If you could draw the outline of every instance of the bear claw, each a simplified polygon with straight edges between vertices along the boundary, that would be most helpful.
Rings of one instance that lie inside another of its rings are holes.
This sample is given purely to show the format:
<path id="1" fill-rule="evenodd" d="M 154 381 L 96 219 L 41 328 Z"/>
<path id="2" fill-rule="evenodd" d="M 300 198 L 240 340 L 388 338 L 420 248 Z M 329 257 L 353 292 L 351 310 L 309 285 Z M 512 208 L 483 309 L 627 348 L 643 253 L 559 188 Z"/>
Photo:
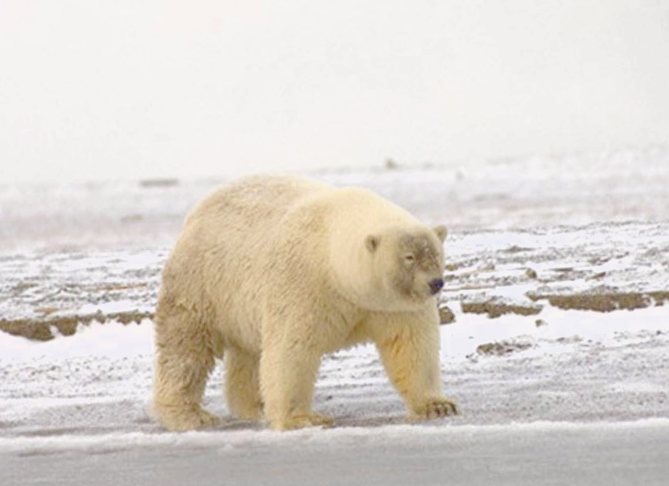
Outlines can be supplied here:
<path id="1" fill-rule="evenodd" d="M 213 427 L 220 424 L 219 418 L 203 409 L 198 407 L 196 410 L 178 411 L 171 410 L 167 413 L 158 413 L 160 420 L 166 429 L 176 432 L 180 432 Z"/>
<path id="2" fill-rule="evenodd" d="M 318 414 L 311 414 L 307 415 L 299 415 L 277 421 L 272 421 L 271 425 L 274 430 L 292 430 L 309 427 L 328 427 L 334 425 L 334 420 L 329 416 Z"/>
<path id="3" fill-rule="evenodd" d="M 458 415 L 458 409 L 455 403 L 446 399 L 436 399 L 428 402 L 419 410 L 417 411 L 416 415 L 418 419 L 432 419 L 450 416 Z"/>

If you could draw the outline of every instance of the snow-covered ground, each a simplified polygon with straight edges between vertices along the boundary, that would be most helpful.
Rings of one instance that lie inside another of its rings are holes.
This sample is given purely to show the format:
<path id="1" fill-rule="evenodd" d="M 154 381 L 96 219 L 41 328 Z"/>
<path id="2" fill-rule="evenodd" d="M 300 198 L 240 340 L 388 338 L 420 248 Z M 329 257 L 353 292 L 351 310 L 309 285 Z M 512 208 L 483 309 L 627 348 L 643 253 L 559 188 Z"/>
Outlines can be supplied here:
<path id="1" fill-rule="evenodd" d="M 343 351 L 324 358 L 316 390 L 315 410 L 335 416 L 336 428 L 279 433 L 229 416 L 222 394 L 222 371 L 217 367 L 206 390 L 206 407 L 225 418 L 218 429 L 182 434 L 166 433 L 151 420 L 149 412 L 152 374 L 152 313 L 160 270 L 187 206 L 212 188 L 212 182 L 181 182 L 175 186 L 147 187 L 129 183 L 103 184 L 97 187 L 0 188 L 0 326 L 47 326 L 42 342 L 0 332 L 0 484 L 84 484 L 93 477 L 98 484 L 181 484 L 188 482 L 286 484 L 304 481 L 322 484 L 405 484 L 410 481 L 432 484 L 666 484 L 669 473 L 669 302 L 662 305 L 669 292 L 669 225 L 663 212 L 669 205 L 669 159 L 662 149 L 638 152 L 499 162 L 468 169 L 438 168 L 319 174 L 337 184 L 360 183 L 370 186 L 428 220 L 448 223 L 446 286 L 440 300 L 453 311 L 456 322 L 442 326 L 442 373 L 446 391 L 460 406 L 460 416 L 426 423 L 410 423 L 371 345 Z"/>
<path id="2" fill-rule="evenodd" d="M 316 484 L 404 484 L 413 479 L 428 484 L 441 484 L 447 477 L 452 484 L 530 484 L 553 483 L 590 484 L 665 484 L 669 454 L 669 323 L 666 306 L 607 314 L 546 308 L 538 315 L 549 324 L 537 327 L 534 318 L 506 315 L 496 319 L 458 312 L 456 306 L 456 323 L 442 327 L 442 372 L 447 391 L 460 405 L 461 416 L 420 424 L 407 423 L 400 400 L 387 381 L 374 349 L 367 346 L 341 352 L 324 359 L 315 399 L 316 410 L 336 416 L 337 428 L 280 433 L 229 417 L 222 396 L 221 369 L 214 372 L 206 393 L 206 406 L 227 419 L 215 430 L 182 434 L 164 433 L 149 417 L 152 358 L 152 328 L 149 320 L 138 325 L 90 324 L 71 337 L 59 337 L 41 344 L 1 334 L 0 465 L 1 484 L 25 484 L 26 478 L 47 479 L 53 484 L 86 484 L 92 474 L 100 475 L 99 484 L 184 484 L 184 480 L 216 484 L 291 484 L 309 477 Z M 477 352 L 478 344 L 504 341 L 508 354 Z"/>
<path id="3" fill-rule="evenodd" d="M 438 424 L 442 426 L 505 424 L 514 422 L 635 420 L 669 416 L 667 350 L 669 346 L 669 322 L 666 308 L 655 307 L 634 311 L 618 311 L 609 315 L 587 311 L 562 311 L 551 308 L 539 315 L 551 324 L 537 327 L 533 320 L 511 314 L 495 320 L 456 312 L 458 323 L 442 327 L 442 370 L 447 393 L 457 400 L 463 413 Z M 63 447 L 58 440 L 61 435 L 73 435 L 88 443 L 90 436 L 111 433 L 115 441 L 124 442 L 124 433 L 140 443 L 143 432 L 149 445 L 160 431 L 147 414 L 150 395 L 152 362 L 152 326 L 148 320 L 139 325 L 92 324 L 71 337 L 59 337 L 43 344 L 1 335 L 3 350 L 1 378 L 3 383 L 0 412 L 0 451 L 29 451 Z M 386 378 L 373 346 L 363 346 L 328 356 L 323 363 L 317 389 L 315 409 L 336 416 L 338 426 L 367 427 L 406 423 L 402 404 Z M 216 368 L 208 385 L 206 397 L 208 407 L 224 417 L 229 416 L 222 397 L 222 371 Z M 261 427 L 229 418 L 220 430 L 233 429 L 250 441 Z M 508 349 L 501 354 L 476 349 L 488 342 L 505 342 Z M 64 443 L 76 447 L 77 438 L 67 437 Z"/>

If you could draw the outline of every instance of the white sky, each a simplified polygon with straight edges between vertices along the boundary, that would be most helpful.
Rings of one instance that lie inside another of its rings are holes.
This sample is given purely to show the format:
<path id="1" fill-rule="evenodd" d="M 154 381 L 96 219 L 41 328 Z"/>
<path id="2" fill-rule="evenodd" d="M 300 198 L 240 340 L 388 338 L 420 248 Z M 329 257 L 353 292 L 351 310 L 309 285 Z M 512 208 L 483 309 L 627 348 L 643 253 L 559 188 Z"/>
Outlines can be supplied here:
<path id="1" fill-rule="evenodd" d="M 669 143 L 669 3 L 661 0 L 498 0 L 379 0 L 187 1 L 165 0 L 0 0 L 0 181 L 218 175 L 255 170 L 380 165 L 387 156 L 404 163 L 443 163 L 535 153 L 550 153 Z"/>

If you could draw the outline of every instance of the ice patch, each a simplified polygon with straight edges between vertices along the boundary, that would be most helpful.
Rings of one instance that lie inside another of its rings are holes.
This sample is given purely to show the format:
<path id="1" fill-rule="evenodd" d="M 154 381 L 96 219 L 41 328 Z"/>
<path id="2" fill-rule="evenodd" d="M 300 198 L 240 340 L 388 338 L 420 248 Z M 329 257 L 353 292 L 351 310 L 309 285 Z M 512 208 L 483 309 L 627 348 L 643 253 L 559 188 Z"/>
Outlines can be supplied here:
<path id="1" fill-rule="evenodd" d="M 547 305 L 539 314 L 530 318 L 511 314 L 507 314 L 494 319 L 478 314 L 464 314 L 456 308 L 456 323 L 441 328 L 441 349 L 443 359 L 461 359 L 475 352 L 479 344 L 522 338 L 533 340 L 539 349 L 534 352 L 553 353 L 569 350 L 568 345 L 572 337 L 577 336 L 579 341 L 598 343 L 615 346 L 625 332 L 626 340 L 655 333 L 658 339 L 669 340 L 669 306 L 651 307 L 629 311 L 622 310 L 606 313 L 592 311 L 562 310 Z M 539 318 L 547 324 L 539 326 L 535 323 Z"/>
<path id="2" fill-rule="evenodd" d="M 0 365 L 3 360 L 24 361 L 39 359 L 62 359 L 87 356 L 92 356 L 112 358 L 134 357 L 153 353 L 153 328 L 152 321 L 145 319 L 140 324 L 130 323 L 126 325 L 113 321 L 104 324 L 93 322 L 88 325 L 79 325 L 76 333 L 72 336 L 64 336 L 58 335 L 52 340 L 43 342 L 30 340 L 0 332 Z"/>

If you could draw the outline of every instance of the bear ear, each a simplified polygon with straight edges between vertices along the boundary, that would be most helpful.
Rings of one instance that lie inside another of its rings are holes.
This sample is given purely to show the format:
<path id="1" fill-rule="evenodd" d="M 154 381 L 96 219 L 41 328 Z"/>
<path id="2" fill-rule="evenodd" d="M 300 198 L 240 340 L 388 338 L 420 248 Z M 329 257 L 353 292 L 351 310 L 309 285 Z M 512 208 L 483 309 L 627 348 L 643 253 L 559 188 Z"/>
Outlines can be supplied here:
<path id="1" fill-rule="evenodd" d="M 379 244 L 379 237 L 375 235 L 369 235 L 365 240 L 365 245 L 367 249 L 371 252 L 375 251 Z"/>
<path id="2" fill-rule="evenodd" d="M 447 228 L 443 225 L 439 225 L 435 227 L 434 226 L 433 230 L 442 243 L 444 242 L 447 236 L 448 232 Z"/>

